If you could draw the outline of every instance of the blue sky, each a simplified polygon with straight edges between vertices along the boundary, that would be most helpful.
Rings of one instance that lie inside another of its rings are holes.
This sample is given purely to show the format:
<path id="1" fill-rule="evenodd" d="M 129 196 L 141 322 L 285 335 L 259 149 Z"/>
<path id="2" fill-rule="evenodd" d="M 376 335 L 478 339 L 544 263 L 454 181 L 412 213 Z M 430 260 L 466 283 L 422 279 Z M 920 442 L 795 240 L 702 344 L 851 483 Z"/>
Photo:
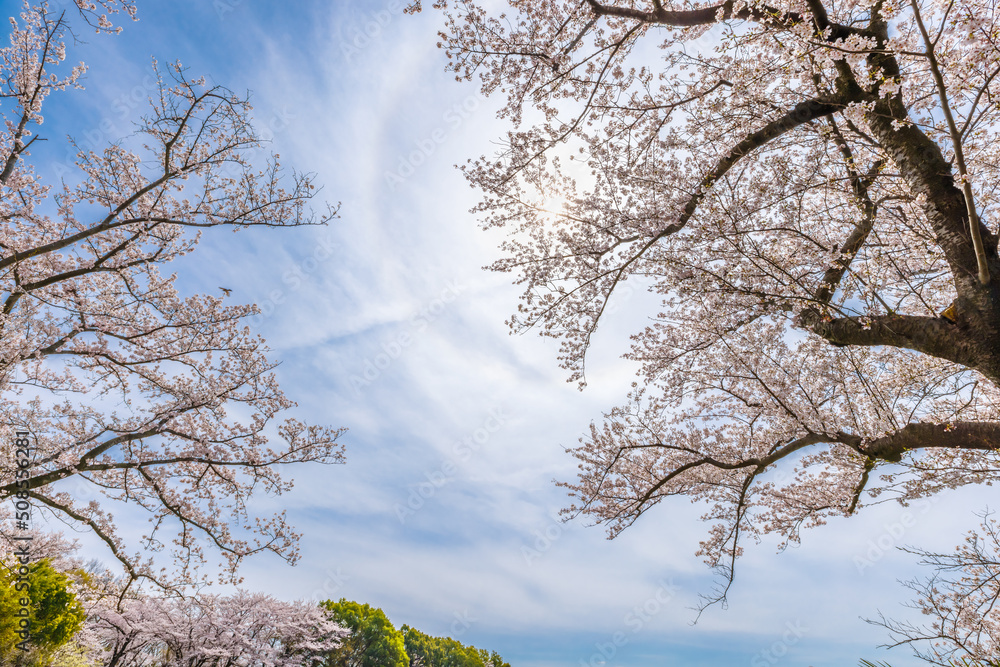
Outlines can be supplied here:
<path id="1" fill-rule="evenodd" d="M 327 228 L 208 233 L 198 252 L 176 265 L 182 289 L 194 292 L 230 287 L 236 300 L 257 303 L 266 314 L 253 323 L 270 342 L 284 388 L 305 420 L 349 427 L 347 466 L 298 468 L 293 493 L 256 502 L 260 513 L 284 509 L 303 534 L 300 563 L 292 569 L 273 557 L 253 560 L 244 567 L 247 587 L 287 599 L 347 597 L 382 607 L 393 621 L 498 651 L 515 667 L 575 667 L 581 665 L 855 665 L 859 657 L 889 659 L 898 667 L 916 664 L 902 648 L 889 654 L 874 649 L 886 636 L 861 618 L 905 613 L 906 591 L 896 582 L 919 573 L 912 558 L 892 548 L 905 543 L 948 550 L 991 498 L 988 489 L 958 491 L 926 506 L 873 508 L 864 516 L 808 531 L 801 546 L 776 555 L 773 540 L 751 547 L 740 563 L 728 609 L 712 608 L 693 626 L 698 595 L 711 590 L 712 576 L 694 553 L 706 530 L 699 507 L 684 503 L 661 505 L 612 542 L 601 528 L 555 518 L 568 499 L 552 480 L 573 480 L 576 462 L 563 451 L 584 434 L 590 421 L 622 400 L 637 370 L 619 358 L 655 301 L 639 291 L 624 297 L 596 340 L 585 391 L 578 392 L 557 366 L 555 344 L 531 334 L 509 337 L 504 321 L 517 305 L 518 290 L 507 277 L 481 270 L 496 258 L 497 234 L 480 231 L 469 210 L 476 198 L 453 165 L 490 151 L 505 128 L 493 117 L 497 104 L 444 72 L 445 57 L 435 46 L 439 15 L 403 16 L 398 0 L 270 3 L 256 0 L 179 0 L 140 4 L 140 21 L 115 38 L 85 36 L 69 55 L 90 65 L 86 89 L 51 98 L 44 127 L 55 139 L 67 132 L 95 146 L 127 134 L 151 90 L 150 59 L 179 60 L 193 73 L 236 90 L 252 90 L 257 123 L 287 165 L 316 173 L 325 198 L 342 203 L 341 218 Z M 65 169 L 66 147 L 54 139 L 37 152 L 41 174 L 54 179 Z M 123 529 L 141 529 L 142 517 L 121 516 Z"/>

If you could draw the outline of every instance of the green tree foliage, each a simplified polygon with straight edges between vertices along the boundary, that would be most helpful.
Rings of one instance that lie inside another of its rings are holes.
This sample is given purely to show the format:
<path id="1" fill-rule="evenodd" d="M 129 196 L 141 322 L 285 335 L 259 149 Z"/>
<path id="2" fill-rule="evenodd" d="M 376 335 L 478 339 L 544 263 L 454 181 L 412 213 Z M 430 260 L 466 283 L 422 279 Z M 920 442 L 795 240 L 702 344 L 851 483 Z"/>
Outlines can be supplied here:
<path id="1" fill-rule="evenodd" d="M 351 635 L 344 640 L 340 648 L 329 654 L 325 667 L 511 667 L 498 653 L 463 645 L 455 639 L 444 637 L 433 637 L 406 625 L 397 630 L 381 609 L 343 599 L 336 602 L 327 600 L 319 604 L 329 613 L 330 619 L 350 630 Z"/>
<path id="2" fill-rule="evenodd" d="M 0 569 L 0 664 L 36 667 L 48 666 L 58 649 L 68 643 L 82 627 L 86 616 L 84 609 L 70 587 L 70 577 L 55 570 L 46 558 L 27 566 L 27 576 L 19 576 L 17 564 L 7 564 Z M 22 629 L 23 613 L 27 613 L 30 630 L 30 638 L 27 644 L 21 644 L 26 637 L 20 633 Z M 31 647 L 28 651 L 20 649 L 19 645 Z M 27 601 L 27 607 L 22 606 L 22 600 Z"/>
<path id="3" fill-rule="evenodd" d="M 466 646 L 454 639 L 445 637 L 432 637 L 404 624 L 401 628 L 406 651 L 410 659 L 410 667 L 510 667 L 497 652 L 490 652 L 470 646 Z"/>
<path id="4" fill-rule="evenodd" d="M 327 600 L 320 604 L 335 622 L 350 630 L 351 634 L 343 642 L 341 647 L 330 653 L 325 667 L 409 667 L 410 662 L 406 652 L 402 633 L 396 629 L 381 609 L 341 598 L 338 602 Z"/>

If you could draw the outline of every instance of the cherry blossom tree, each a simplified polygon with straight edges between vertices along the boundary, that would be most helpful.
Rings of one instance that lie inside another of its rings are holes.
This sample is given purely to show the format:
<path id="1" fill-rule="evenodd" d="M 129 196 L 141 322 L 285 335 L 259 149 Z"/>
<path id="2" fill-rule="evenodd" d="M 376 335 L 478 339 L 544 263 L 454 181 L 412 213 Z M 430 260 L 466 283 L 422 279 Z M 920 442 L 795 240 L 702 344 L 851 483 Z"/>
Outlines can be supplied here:
<path id="1" fill-rule="evenodd" d="M 204 595 L 180 599 L 141 596 L 123 601 L 113 606 L 92 609 L 91 638 L 100 647 L 99 662 L 108 667 L 265 667 L 301 667 L 321 664 L 327 652 L 337 648 L 347 632 L 334 622 L 316 605 L 304 602 L 286 603 L 265 595 L 241 591 L 231 596 Z"/>
<path id="2" fill-rule="evenodd" d="M 224 665 L 294 667 L 325 663 L 330 652 L 339 648 L 349 632 L 316 604 L 305 602 L 285 602 L 268 595 L 239 590 L 234 595 L 213 595 L 202 592 L 186 595 L 163 595 L 136 587 L 129 576 L 106 568 L 99 560 L 83 561 L 79 555 L 80 545 L 57 532 L 30 531 L 33 555 L 42 566 L 44 586 L 37 592 L 43 601 L 63 594 L 73 603 L 60 608 L 51 602 L 48 616 L 34 622 L 30 643 L 34 648 L 49 649 L 50 658 L 37 664 L 132 667 L 220 667 Z M 0 569 L 16 569 L 18 541 L 0 540 Z M 85 616 L 85 623 L 69 638 L 63 630 L 80 616 Z M 4 600 L 0 589 L 0 609 Z"/>
<path id="3" fill-rule="evenodd" d="M 484 93 L 505 100 L 498 116 L 511 124 L 500 152 L 470 162 L 463 171 L 483 195 L 477 210 L 487 227 L 508 231 L 494 270 L 512 272 L 524 289 L 522 304 L 510 323 L 515 330 L 533 327 L 561 342 L 560 360 L 574 382 L 586 383 L 585 360 L 596 330 L 618 307 L 617 295 L 637 282 L 661 301 L 645 327 L 638 325 L 628 358 L 640 363 L 640 378 L 628 399 L 596 422 L 574 453 L 581 463 L 579 480 L 565 484 L 576 498 L 571 509 L 606 525 L 612 537 L 664 500 L 680 497 L 706 504 L 711 527 L 699 553 L 722 574 L 721 585 L 705 602 L 724 601 L 745 540 L 777 533 L 783 545 L 800 540 L 800 530 L 887 500 L 906 502 L 960 486 L 996 482 L 1000 426 L 1000 262 L 996 219 L 1000 178 L 1000 6 L 992 0 L 509 0 L 505 14 L 492 4 L 459 0 L 434 3 L 447 14 L 442 41 L 458 79 L 478 79 Z"/>
<path id="4" fill-rule="evenodd" d="M 293 227 L 328 222 L 336 213 L 313 214 L 308 204 L 317 192 L 310 176 L 285 172 L 275 156 L 260 162 L 261 141 L 252 124 L 248 99 L 190 76 L 178 65 L 154 66 L 159 86 L 135 134 L 100 151 L 78 150 L 76 175 L 59 184 L 45 183 L 32 166 L 31 151 L 39 140 L 57 140 L 41 133 L 42 107 L 49 95 L 80 85 L 85 67 L 64 65 L 72 21 L 84 21 L 99 32 L 114 32 L 113 12 L 135 13 L 132 2 L 76 0 L 78 13 L 57 13 L 45 4 L 25 4 L 19 18 L 11 20 L 10 43 L 0 51 L 0 262 L 0 437 L 13 444 L 16 432 L 28 432 L 33 449 L 30 467 L 20 469 L 12 445 L 0 448 L 0 513 L 9 512 L 13 495 L 28 496 L 35 509 L 98 535 L 132 580 L 143 577 L 168 588 L 202 580 L 206 545 L 219 554 L 225 580 L 236 580 L 238 563 L 250 554 L 269 550 L 290 561 L 296 558 L 296 536 L 283 516 L 255 517 L 247 506 L 254 492 L 281 493 L 291 485 L 278 471 L 283 464 L 342 462 L 341 429 L 307 425 L 283 415 L 295 405 L 279 388 L 265 342 L 245 325 L 256 306 L 230 303 L 224 294 L 181 295 L 163 265 L 194 251 L 205 228 Z M 115 526 L 111 510 L 119 502 L 148 511 L 151 524 L 140 542 L 125 544 Z M 176 559 L 173 571 L 153 567 L 154 554 L 166 551 Z"/>
<path id="5" fill-rule="evenodd" d="M 997 608 L 1000 597 L 1000 526 L 988 515 L 984 515 L 980 530 L 969 534 L 964 542 L 951 554 L 906 549 L 919 556 L 924 564 L 933 569 L 933 574 L 926 579 L 909 581 L 906 585 L 918 595 L 911 605 L 931 620 L 925 624 L 896 621 L 883 616 L 872 622 L 890 629 L 895 645 L 909 645 L 917 656 L 934 665 L 968 664 L 970 660 L 984 665 L 995 665 L 1000 651 L 1000 613 Z"/>

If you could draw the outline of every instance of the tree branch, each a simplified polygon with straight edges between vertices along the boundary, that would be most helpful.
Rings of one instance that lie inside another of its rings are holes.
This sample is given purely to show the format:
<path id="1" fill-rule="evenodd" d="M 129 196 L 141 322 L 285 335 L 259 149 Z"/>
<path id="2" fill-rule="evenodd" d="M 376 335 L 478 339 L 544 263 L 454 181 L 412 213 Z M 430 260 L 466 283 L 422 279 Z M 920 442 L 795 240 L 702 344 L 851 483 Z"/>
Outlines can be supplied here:
<path id="1" fill-rule="evenodd" d="M 736 0 L 728 0 L 723 3 L 691 10 L 674 11 L 666 9 L 657 4 L 651 12 L 632 8 L 611 6 L 594 0 L 586 0 L 597 16 L 610 16 L 635 19 L 647 23 L 665 25 L 673 27 L 689 27 L 712 24 L 732 19 L 757 21 L 769 25 L 785 27 L 805 22 L 807 17 L 797 12 L 785 12 L 769 6 L 750 7 L 744 4 L 739 10 L 735 10 Z M 866 36 L 866 32 L 853 27 L 828 22 L 825 10 L 818 16 L 813 8 L 814 20 L 818 34 L 829 28 L 829 36 L 819 35 L 830 41 L 844 39 L 853 35 Z"/>
<path id="2" fill-rule="evenodd" d="M 912 423 L 893 433 L 873 440 L 860 442 L 860 449 L 870 457 L 888 461 L 899 461 L 906 452 L 930 448 L 959 449 L 964 450 L 997 452 L 1000 448 L 1000 422 L 952 422 L 939 424 L 931 423 Z"/>
<path id="3" fill-rule="evenodd" d="M 976 208 L 970 180 L 967 171 L 961 137 L 952 113 L 942 73 L 939 68 L 933 45 L 924 26 L 916 0 L 910 0 L 916 22 L 925 44 L 926 54 L 952 141 L 955 158 L 962 184 L 962 189 L 966 205 L 970 232 L 976 257 L 979 282 L 983 285 L 990 285 L 990 275 L 981 232 L 981 225 Z"/>
<path id="4" fill-rule="evenodd" d="M 880 346 L 885 345 L 913 350 L 979 370 L 995 380 L 1000 380 L 1000 370 L 984 363 L 992 363 L 982 360 L 978 344 L 952 323 L 942 318 L 891 314 L 879 316 L 868 316 L 833 318 L 825 315 L 815 307 L 809 306 L 798 314 L 796 325 L 809 330 L 836 345 Z"/>

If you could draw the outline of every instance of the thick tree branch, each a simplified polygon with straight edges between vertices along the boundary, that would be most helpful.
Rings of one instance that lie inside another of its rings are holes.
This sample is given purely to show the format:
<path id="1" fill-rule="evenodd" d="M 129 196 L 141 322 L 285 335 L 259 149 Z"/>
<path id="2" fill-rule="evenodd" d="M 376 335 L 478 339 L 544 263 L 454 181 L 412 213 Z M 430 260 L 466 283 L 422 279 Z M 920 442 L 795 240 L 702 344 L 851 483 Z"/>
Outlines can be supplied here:
<path id="1" fill-rule="evenodd" d="M 938 93 L 941 107 L 947 123 L 955 154 L 955 158 L 962 184 L 962 189 L 965 201 L 970 232 L 976 257 L 978 277 L 981 285 L 990 285 L 990 275 L 981 232 L 981 225 L 977 212 L 970 180 L 966 165 L 961 137 L 952 113 L 945 84 L 932 43 L 924 25 L 916 0 L 911 0 L 911 5 L 917 25 L 925 43 L 926 54 Z"/>
<path id="2" fill-rule="evenodd" d="M 784 12 L 776 8 L 765 6 L 747 6 L 744 2 L 740 9 L 735 9 L 737 4 L 735 0 L 697 9 L 676 11 L 666 9 L 656 4 L 650 12 L 628 7 L 619 7 L 602 3 L 595 0 L 587 0 L 595 15 L 629 18 L 647 23 L 665 25 L 673 27 L 687 27 L 714 24 L 724 20 L 749 20 L 780 27 L 786 27 L 802 23 L 807 20 L 806 16 L 797 12 Z M 817 28 L 817 32 L 830 41 L 845 39 L 853 35 L 866 36 L 866 32 L 853 27 L 829 22 L 825 10 L 818 14 L 813 5 L 819 5 L 818 1 L 814 0 L 811 4 L 813 15 L 813 21 Z M 829 34 L 822 34 L 829 29 Z"/>
<path id="3" fill-rule="evenodd" d="M 856 446 L 869 457 L 886 461 L 898 462 L 906 452 L 932 448 L 955 449 L 994 452 L 1000 451 L 1000 422 L 953 422 L 951 423 L 912 423 L 888 435 L 870 441 L 856 436 L 842 436 L 846 441 Z"/>
<path id="4" fill-rule="evenodd" d="M 635 256 L 637 258 L 657 241 L 666 236 L 676 233 L 686 225 L 714 184 L 744 157 L 790 131 L 810 122 L 841 110 L 849 100 L 838 99 L 814 99 L 801 102 L 779 118 L 766 124 L 763 128 L 749 134 L 728 152 L 709 173 L 705 174 L 694 192 L 685 205 L 677 221 L 669 225 L 655 235 Z"/>
<path id="5" fill-rule="evenodd" d="M 834 318 L 826 316 L 814 307 L 808 307 L 799 314 L 796 323 L 836 345 L 880 346 L 884 345 L 913 350 L 980 370 L 989 376 L 999 379 L 992 366 L 983 366 L 978 344 L 952 323 L 942 318 L 901 315 L 866 316 Z"/>
<path id="6" fill-rule="evenodd" d="M 854 196 L 861 213 L 861 219 L 839 249 L 839 254 L 831 266 L 825 273 L 815 295 L 816 300 L 823 304 L 828 304 L 856 255 L 864 245 L 875 224 L 877 208 L 869 193 L 869 186 L 872 180 L 885 164 L 885 159 L 877 160 L 866 177 L 862 177 L 857 173 L 853 154 L 832 117 L 829 121 L 835 142 L 844 158 L 848 172 Z"/>
<path id="7" fill-rule="evenodd" d="M 866 118 L 874 136 L 895 162 L 913 194 L 923 197 L 925 212 L 954 277 L 960 300 L 975 300 L 974 310 L 985 310 L 987 297 L 982 292 L 977 269 L 979 262 L 975 246 L 970 237 L 967 201 L 961 189 L 956 187 L 951 164 L 945 159 L 940 147 L 912 122 L 900 93 L 888 97 L 880 96 L 873 98 L 873 109 Z M 894 55 L 883 49 L 888 42 L 888 27 L 883 23 L 873 23 L 872 30 L 878 36 L 880 48 L 868 57 L 869 68 L 882 72 L 884 81 L 898 81 L 902 75 L 899 64 Z M 995 237 L 980 223 L 979 234 L 984 239 L 987 266 L 998 262 Z M 842 75 L 851 77 L 853 86 L 857 84 L 846 64 L 839 64 Z M 877 87 L 869 93 L 877 93 Z"/>

